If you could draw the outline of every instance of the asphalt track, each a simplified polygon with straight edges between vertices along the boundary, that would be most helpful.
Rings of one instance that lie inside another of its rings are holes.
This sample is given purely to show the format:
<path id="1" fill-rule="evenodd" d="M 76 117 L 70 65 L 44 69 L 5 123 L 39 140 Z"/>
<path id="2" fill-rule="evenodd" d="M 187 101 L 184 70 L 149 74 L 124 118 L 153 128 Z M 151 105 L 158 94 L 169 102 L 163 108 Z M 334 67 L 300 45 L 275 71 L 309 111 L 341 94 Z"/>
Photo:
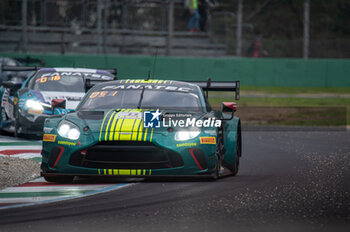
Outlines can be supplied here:
<path id="1" fill-rule="evenodd" d="M 0 231 L 118 231 L 268 231 L 350 231 L 350 131 L 243 131 L 243 155 L 238 176 L 224 178 L 215 182 L 187 180 L 138 182 L 128 187 L 118 190 L 77 199 L 41 205 L 10 209 L 0 211 Z"/>

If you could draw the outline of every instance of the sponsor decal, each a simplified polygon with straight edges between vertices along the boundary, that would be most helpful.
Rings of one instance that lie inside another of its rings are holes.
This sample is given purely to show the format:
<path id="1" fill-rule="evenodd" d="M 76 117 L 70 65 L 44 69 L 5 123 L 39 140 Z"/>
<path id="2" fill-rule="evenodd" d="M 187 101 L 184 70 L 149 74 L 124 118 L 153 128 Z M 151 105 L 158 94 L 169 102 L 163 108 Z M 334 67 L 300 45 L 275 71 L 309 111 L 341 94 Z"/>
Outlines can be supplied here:
<path id="1" fill-rule="evenodd" d="M 179 143 L 181 144 L 176 144 L 176 147 L 190 147 L 197 146 L 197 143 Z"/>
<path id="2" fill-rule="evenodd" d="M 76 143 L 72 142 L 64 141 L 58 141 L 57 143 L 59 144 L 71 146 L 76 146 Z"/>
<path id="3" fill-rule="evenodd" d="M 55 142 L 56 136 L 58 135 L 50 134 L 44 134 L 43 137 L 43 141 L 46 142 Z"/>
<path id="4" fill-rule="evenodd" d="M 152 170 L 150 169 L 98 169 L 98 174 L 101 175 L 137 175 L 143 176 L 146 175 L 151 175 Z"/>
<path id="5" fill-rule="evenodd" d="M 80 77 L 84 76 L 85 78 L 92 79 L 112 80 L 113 80 L 114 77 L 96 73 L 84 72 L 83 72 L 64 71 L 60 72 L 50 72 L 42 74 L 42 76 L 35 81 L 38 82 L 44 83 L 47 81 L 58 81 L 65 77 L 72 77 L 76 76 Z"/>
<path id="6" fill-rule="evenodd" d="M 216 144 L 216 137 L 200 137 L 200 144 Z"/>
<path id="7" fill-rule="evenodd" d="M 121 112 L 115 116 L 117 117 L 115 118 L 120 119 L 142 119 L 142 113 L 140 112 Z"/>
<path id="8" fill-rule="evenodd" d="M 161 90 L 172 91 L 189 92 L 193 89 L 185 87 L 170 86 L 160 85 L 133 85 L 129 84 L 131 85 L 118 85 L 106 86 L 101 89 L 103 90 L 107 90 L 112 89 L 110 90 L 125 89 L 141 89 L 143 88 L 153 90 Z"/>

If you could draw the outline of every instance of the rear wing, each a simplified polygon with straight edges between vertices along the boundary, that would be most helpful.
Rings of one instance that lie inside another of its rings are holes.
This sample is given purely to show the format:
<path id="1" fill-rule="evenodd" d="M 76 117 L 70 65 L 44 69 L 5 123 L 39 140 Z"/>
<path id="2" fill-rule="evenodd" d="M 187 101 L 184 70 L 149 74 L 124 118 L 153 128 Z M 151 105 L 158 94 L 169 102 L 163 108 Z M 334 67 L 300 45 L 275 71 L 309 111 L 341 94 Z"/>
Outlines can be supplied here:
<path id="1" fill-rule="evenodd" d="M 15 72 L 30 71 L 36 71 L 40 69 L 40 68 L 36 66 L 32 67 L 18 66 L 3 66 L 1 67 L 2 71 L 11 71 Z"/>
<path id="2" fill-rule="evenodd" d="M 1 67 L 2 71 L 12 71 L 16 72 L 27 71 L 37 71 L 43 68 L 49 68 L 47 67 L 41 67 L 35 66 L 31 67 L 21 66 L 3 66 Z M 113 68 L 115 69 L 95 69 L 97 70 L 106 71 L 116 76 L 117 74 L 117 68 Z M 114 78 L 115 80 L 117 79 L 115 78 Z"/>
<path id="3" fill-rule="evenodd" d="M 18 77 L 22 80 L 19 82 L 23 82 L 27 77 L 27 73 L 25 72 L 31 71 L 35 71 L 39 69 L 37 67 L 33 67 L 15 66 L 1 66 L 1 71 L 0 73 L 5 72 L 9 72 L 9 74 L 7 75 L 10 79 Z M 11 84 L 6 84 L 7 81 L 3 82 L 3 80 L 0 80 L 0 85 L 4 86 L 6 88 L 5 86 L 10 86 L 9 88 L 13 88 L 15 87 L 11 87 Z M 17 81 L 19 81 L 18 79 Z"/>
<path id="4" fill-rule="evenodd" d="M 208 97 L 208 91 L 234 91 L 235 93 L 235 99 L 238 100 L 239 100 L 240 96 L 240 81 L 211 81 L 211 79 L 209 77 L 207 81 L 187 81 L 190 83 L 195 84 L 202 88 L 205 92 L 206 90 L 206 94 Z"/>

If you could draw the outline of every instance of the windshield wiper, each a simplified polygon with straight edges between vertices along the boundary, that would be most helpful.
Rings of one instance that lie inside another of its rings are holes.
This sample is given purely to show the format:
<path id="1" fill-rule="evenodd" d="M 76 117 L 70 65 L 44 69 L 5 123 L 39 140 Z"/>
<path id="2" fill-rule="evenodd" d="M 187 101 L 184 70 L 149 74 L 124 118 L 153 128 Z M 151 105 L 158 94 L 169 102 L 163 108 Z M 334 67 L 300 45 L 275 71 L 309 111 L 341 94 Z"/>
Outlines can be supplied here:
<path id="1" fill-rule="evenodd" d="M 141 92 L 139 101 L 137 107 L 137 109 L 140 109 L 143 97 L 145 88 L 145 86 L 144 84 Z"/>

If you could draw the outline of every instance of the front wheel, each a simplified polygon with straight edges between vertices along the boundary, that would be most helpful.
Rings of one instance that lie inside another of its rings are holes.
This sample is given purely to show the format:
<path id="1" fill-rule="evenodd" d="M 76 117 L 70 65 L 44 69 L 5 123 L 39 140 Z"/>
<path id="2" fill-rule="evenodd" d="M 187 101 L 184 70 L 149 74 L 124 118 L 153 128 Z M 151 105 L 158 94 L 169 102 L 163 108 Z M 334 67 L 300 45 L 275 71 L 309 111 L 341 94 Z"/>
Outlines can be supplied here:
<path id="1" fill-rule="evenodd" d="M 231 171 L 233 176 L 236 176 L 239 170 L 240 158 L 242 154 L 242 150 L 241 131 L 240 127 L 238 127 L 236 143 L 236 151 L 235 160 L 232 166 L 232 167 Z"/>
<path id="2" fill-rule="evenodd" d="M 22 135 L 20 132 L 20 125 L 18 117 L 16 116 L 14 123 L 14 136 L 17 137 L 21 137 Z"/>

